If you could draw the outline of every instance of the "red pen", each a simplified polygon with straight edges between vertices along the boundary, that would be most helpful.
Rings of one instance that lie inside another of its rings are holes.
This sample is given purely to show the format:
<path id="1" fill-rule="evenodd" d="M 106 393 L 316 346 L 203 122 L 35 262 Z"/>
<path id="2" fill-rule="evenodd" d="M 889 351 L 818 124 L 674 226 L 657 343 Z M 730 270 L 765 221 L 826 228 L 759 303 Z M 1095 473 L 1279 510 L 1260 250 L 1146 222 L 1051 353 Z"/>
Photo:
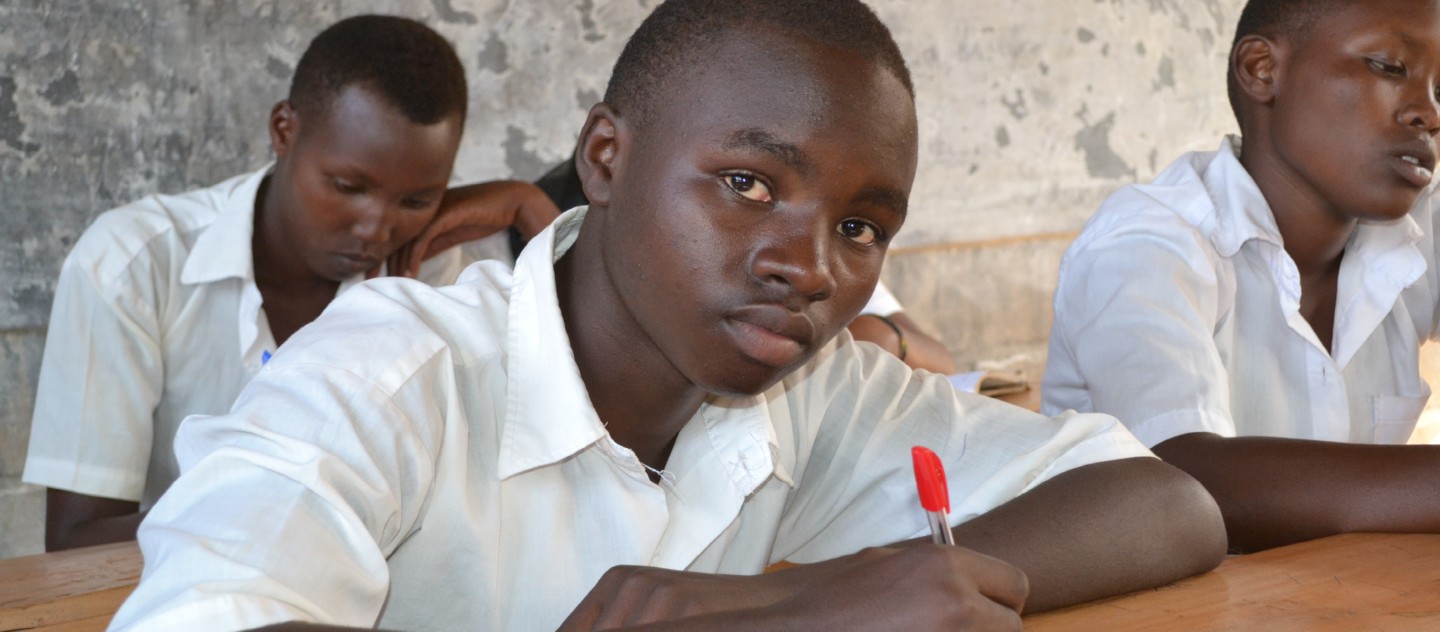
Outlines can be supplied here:
<path id="1" fill-rule="evenodd" d="M 922 507 L 926 510 L 934 543 L 954 545 L 955 541 L 947 519 L 950 507 L 948 489 L 943 466 L 938 456 L 930 449 L 920 446 L 913 446 L 912 455 L 918 493 Z"/>

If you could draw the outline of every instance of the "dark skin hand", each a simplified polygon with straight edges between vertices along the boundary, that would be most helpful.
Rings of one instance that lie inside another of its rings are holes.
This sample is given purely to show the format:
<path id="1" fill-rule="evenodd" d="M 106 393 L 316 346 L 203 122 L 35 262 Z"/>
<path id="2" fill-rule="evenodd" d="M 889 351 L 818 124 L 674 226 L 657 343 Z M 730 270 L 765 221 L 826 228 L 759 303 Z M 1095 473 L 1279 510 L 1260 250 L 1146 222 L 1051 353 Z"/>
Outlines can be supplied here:
<path id="1" fill-rule="evenodd" d="M 904 332 L 907 350 L 903 361 L 913 369 L 923 369 L 942 374 L 956 373 L 954 361 L 943 344 L 925 333 L 903 312 L 887 316 Z M 871 315 L 862 314 L 850 322 L 848 329 L 857 341 L 870 342 L 898 357 L 900 352 L 898 335 L 885 322 Z"/>
<path id="2" fill-rule="evenodd" d="M 543 230 L 561 213 L 555 204 L 537 186 L 521 181 L 492 181 L 448 189 L 435 217 L 420 234 L 390 256 L 386 266 L 393 276 L 417 277 L 422 262 L 456 245 L 483 238 L 514 226 L 527 241 Z M 378 268 L 367 274 L 367 279 L 378 275 Z"/>
<path id="3" fill-rule="evenodd" d="M 47 490 L 45 547 L 47 552 L 51 552 L 87 546 L 134 540 L 138 526 L 145 516 L 139 512 L 139 503 L 80 494 L 52 488 Z"/>
<path id="4" fill-rule="evenodd" d="M 1152 448 L 1157 455 L 1199 480 L 1217 501 L 1224 517 L 1232 551 L 1250 552 L 1347 532 L 1440 533 L 1440 491 L 1434 483 L 1440 473 L 1440 450 L 1433 446 L 1365 445 L 1263 437 L 1224 438 L 1207 432 L 1177 436 Z"/>
<path id="5" fill-rule="evenodd" d="M 561 630 L 633 629 L 662 630 L 840 629 L 1019 629 L 1021 612 L 1039 612 L 1170 582 L 1214 568 L 1223 558 L 1225 543 L 1218 509 L 1194 480 L 1156 459 L 1134 458 L 1087 465 L 1061 474 L 1017 498 L 954 529 L 958 547 L 946 547 L 919 540 L 756 576 L 717 575 L 632 566 L 617 567 L 608 571 L 562 625 Z M 332 629 L 300 624 L 286 624 L 265 630 L 307 630 Z"/>

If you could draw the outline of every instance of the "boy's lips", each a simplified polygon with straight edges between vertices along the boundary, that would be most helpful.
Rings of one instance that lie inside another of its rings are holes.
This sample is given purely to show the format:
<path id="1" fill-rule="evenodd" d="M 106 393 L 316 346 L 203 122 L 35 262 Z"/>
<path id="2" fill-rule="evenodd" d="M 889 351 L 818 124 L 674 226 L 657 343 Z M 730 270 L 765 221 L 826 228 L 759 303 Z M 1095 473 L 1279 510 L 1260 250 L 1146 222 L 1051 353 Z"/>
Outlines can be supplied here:
<path id="1" fill-rule="evenodd" d="M 789 365 L 798 360 L 809 346 L 814 335 L 814 326 L 806 316 L 778 306 L 762 305 L 752 305 L 738 310 L 727 317 L 726 322 L 732 336 L 742 353 L 763 364 L 777 368 Z"/>
<path id="2" fill-rule="evenodd" d="M 1417 187 L 1424 187 L 1429 185 L 1432 179 L 1436 162 L 1435 152 L 1428 143 L 1417 142 L 1410 144 L 1395 154 L 1395 167 L 1402 177 Z"/>
<path id="3" fill-rule="evenodd" d="M 379 265 L 380 261 L 378 258 L 361 254 L 349 253 L 336 253 L 334 258 L 351 274 L 356 274 L 369 271 Z"/>

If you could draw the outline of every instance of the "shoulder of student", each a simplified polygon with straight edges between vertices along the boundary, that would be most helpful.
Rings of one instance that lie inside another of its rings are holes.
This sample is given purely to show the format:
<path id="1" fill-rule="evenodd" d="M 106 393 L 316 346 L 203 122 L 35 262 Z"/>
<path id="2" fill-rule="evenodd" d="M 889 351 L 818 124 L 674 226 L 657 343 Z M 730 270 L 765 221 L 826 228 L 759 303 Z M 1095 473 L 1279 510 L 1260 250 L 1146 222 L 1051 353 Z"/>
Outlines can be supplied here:
<path id="1" fill-rule="evenodd" d="M 214 186 L 176 194 L 153 194 L 101 213 L 82 234 L 65 260 L 65 267 L 79 267 L 99 285 L 107 285 L 122 275 L 143 254 L 158 262 L 170 259 L 178 270 L 198 234 L 212 224 L 225 206 L 227 194 L 252 174 L 245 174 L 234 177 Z"/>

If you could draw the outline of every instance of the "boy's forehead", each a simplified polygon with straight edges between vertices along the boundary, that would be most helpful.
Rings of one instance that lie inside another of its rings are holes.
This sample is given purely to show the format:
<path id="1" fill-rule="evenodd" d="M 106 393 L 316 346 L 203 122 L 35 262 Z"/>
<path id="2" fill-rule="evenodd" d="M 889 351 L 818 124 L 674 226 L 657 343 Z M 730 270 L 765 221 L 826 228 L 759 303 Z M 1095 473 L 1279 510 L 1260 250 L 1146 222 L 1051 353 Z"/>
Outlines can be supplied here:
<path id="1" fill-rule="evenodd" d="M 740 131 L 766 127 L 767 122 L 791 121 L 811 124 L 850 117 L 880 105 L 901 118 L 914 118 L 913 102 L 901 81 L 879 63 L 835 46 L 823 44 L 791 32 L 764 25 L 743 25 L 728 29 L 702 50 L 695 51 L 685 69 L 673 71 L 659 83 L 659 89 L 650 102 L 650 119 L 665 127 L 694 128 L 698 126 L 714 126 L 733 130 L 725 134 L 727 138 Z"/>

